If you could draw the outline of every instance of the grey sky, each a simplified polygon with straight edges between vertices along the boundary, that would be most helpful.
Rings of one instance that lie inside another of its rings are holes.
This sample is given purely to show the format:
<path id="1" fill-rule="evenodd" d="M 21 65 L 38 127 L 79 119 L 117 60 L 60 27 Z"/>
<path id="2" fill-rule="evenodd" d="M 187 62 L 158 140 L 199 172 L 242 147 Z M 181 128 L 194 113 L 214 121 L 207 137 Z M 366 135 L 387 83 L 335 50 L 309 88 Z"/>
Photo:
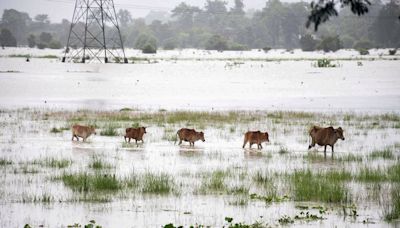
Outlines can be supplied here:
<path id="1" fill-rule="evenodd" d="M 4 9 L 8 9 L 12 8 L 20 11 L 27 12 L 32 17 L 38 14 L 48 14 L 52 22 L 59 22 L 64 18 L 70 20 L 72 17 L 75 0 L 0 0 L 0 11 L 2 15 Z M 150 1 L 138 0 L 114 0 L 117 10 L 121 8 L 127 9 L 131 12 L 133 17 L 142 17 L 147 15 L 151 11 L 170 11 L 175 6 L 183 1 L 191 5 L 202 7 L 206 0 L 154 0 Z M 260 8 L 264 7 L 267 0 L 244 0 L 244 2 L 246 9 L 256 8 Z M 233 5 L 234 0 L 226 0 L 229 6 Z"/>

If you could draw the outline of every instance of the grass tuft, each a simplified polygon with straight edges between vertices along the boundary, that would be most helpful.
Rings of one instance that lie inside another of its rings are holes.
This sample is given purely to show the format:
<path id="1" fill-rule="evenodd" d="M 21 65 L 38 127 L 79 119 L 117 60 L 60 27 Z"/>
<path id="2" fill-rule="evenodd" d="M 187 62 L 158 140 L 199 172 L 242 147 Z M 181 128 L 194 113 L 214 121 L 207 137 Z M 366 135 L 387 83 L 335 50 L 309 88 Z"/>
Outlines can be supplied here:
<path id="1" fill-rule="evenodd" d="M 155 174 L 147 172 L 143 175 L 142 180 L 142 191 L 143 193 L 164 194 L 170 193 L 174 191 L 175 182 L 172 176 L 169 175 L 165 173 Z"/>
<path id="2" fill-rule="evenodd" d="M 292 175 L 292 179 L 294 199 L 297 201 L 318 201 L 332 203 L 346 203 L 350 201 L 349 196 L 349 192 L 345 185 L 343 181 L 351 178 L 351 174 L 344 171 L 334 171 L 314 173 L 309 170 L 299 170 L 295 171 Z"/>

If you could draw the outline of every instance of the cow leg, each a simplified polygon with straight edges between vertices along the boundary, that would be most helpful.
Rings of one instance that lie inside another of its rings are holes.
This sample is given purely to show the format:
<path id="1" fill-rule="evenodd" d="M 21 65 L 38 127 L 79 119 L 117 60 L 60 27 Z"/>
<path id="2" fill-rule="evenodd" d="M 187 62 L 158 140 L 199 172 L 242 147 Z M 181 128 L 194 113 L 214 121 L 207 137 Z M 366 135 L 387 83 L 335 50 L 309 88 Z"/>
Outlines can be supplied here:
<path id="1" fill-rule="evenodd" d="M 125 135 L 124 137 L 124 141 L 127 142 L 126 137 Z"/>
<path id="2" fill-rule="evenodd" d="M 74 139 L 75 135 L 72 135 L 72 142 Z"/>
<path id="3" fill-rule="evenodd" d="M 262 149 L 263 149 L 261 142 L 260 144 L 258 144 L 261 150 Z"/>
<path id="4" fill-rule="evenodd" d="M 75 135 L 75 136 L 77 140 L 78 141 L 79 141 L 79 137 Z"/>
<path id="5" fill-rule="evenodd" d="M 243 149 L 247 143 L 247 141 L 245 139 L 242 147 Z"/>
<path id="6" fill-rule="evenodd" d="M 313 137 L 312 140 L 311 145 L 309 145 L 308 150 L 315 146 L 315 141 Z"/>
<path id="7" fill-rule="evenodd" d="M 250 142 L 250 144 L 249 148 L 251 149 L 251 148 L 253 144 L 253 143 Z"/>
<path id="8" fill-rule="evenodd" d="M 84 138 L 83 136 L 83 142 L 87 141 L 86 140 L 85 136 Z"/>
<path id="9" fill-rule="evenodd" d="M 131 140 L 131 139 L 129 136 L 128 141 L 129 144 Z"/>
<path id="10" fill-rule="evenodd" d="M 324 153 L 326 153 L 327 144 L 326 146 L 325 144 L 324 149 Z"/>
<path id="11" fill-rule="evenodd" d="M 181 138 L 178 144 L 179 145 L 183 144 L 182 143 L 182 141 Z"/>
<path id="12" fill-rule="evenodd" d="M 334 145 L 331 145 L 332 153 L 333 155 L 334 149 Z"/>
<path id="13" fill-rule="evenodd" d="M 136 138 L 135 141 L 136 145 L 138 145 L 138 140 Z"/>
<path id="14" fill-rule="evenodd" d="M 195 143 L 196 142 L 192 142 L 193 148 L 195 144 Z"/>

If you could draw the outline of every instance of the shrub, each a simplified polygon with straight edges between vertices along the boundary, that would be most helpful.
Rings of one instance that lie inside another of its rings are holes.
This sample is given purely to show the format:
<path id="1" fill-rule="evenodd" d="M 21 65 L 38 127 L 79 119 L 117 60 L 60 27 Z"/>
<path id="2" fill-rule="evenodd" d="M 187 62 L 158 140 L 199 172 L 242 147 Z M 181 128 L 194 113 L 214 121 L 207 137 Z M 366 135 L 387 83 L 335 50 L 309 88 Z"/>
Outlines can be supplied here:
<path id="1" fill-rule="evenodd" d="M 369 51 L 367 49 L 361 48 L 359 49 L 358 50 L 360 55 L 368 55 L 369 53 Z"/>
<path id="2" fill-rule="evenodd" d="M 62 46 L 60 42 L 58 41 L 54 41 L 54 40 L 49 43 L 49 48 L 52 49 L 60 49 Z"/>
<path id="3" fill-rule="evenodd" d="M 317 49 L 324 50 L 325 52 L 332 51 L 334 52 L 338 50 L 342 47 L 341 42 L 339 38 L 339 36 L 330 36 L 323 38 L 319 44 L 318 43 Z"/>
<path id="4" fill-rule="evenodd" d="M 214 35 L 208 39 L 205 45 L 205 49 L 208 50 L 216 50 L 220 51 L 224 50 L 228 50 L 228 41 L 223 37 L 219 35 Z"/>
<path id="5" fill-rule="evenodd" d="M 316 47 L 317 43 L 317 40 L 310 34 L 304 34 L 306 35 L 302 35 L 299 42 L 300 42 L 301 49 L 304 51 L 314 51 Z"/>
<path id="6" fill-rule="evenodd" d="M 37 46 L 39 49 L 43 49 L 47 48 L 47 45 L 44 43 L 41 43 L 37 44 Z"/>
<path id="7" fill-rule="evenodd" d="M 170 39 L 165 40 L 163 48 L 165 49 L 163 50 L 171 50 L 175 49 L 177 45 L 177 41 L 173 38 L 168 38 Z"/>
<path id="8" fill-rule="evenodd" d="M 391 49 L 393 50 L 389 50 L 389 55 L 395 55 L 397 51 L 397 49 Z"/>
<path id="9" fill-rule="evenodd" d="M 157 51 L 156 47 L 149 43 L 145 45 L 142 49 L 142 53 L 148 54 L 152 54 L 157 52 Z"/>
<path id="10" fill-rule="evenodd" d="M 354 49 L 358 50 L 362 49 L 366 49 L 367 50 L 372 48 L 373 46 L 373 44 L 369 41 L 365 40 L 361 40 L 361 41 L 356 42 L 353 47 Z"/>

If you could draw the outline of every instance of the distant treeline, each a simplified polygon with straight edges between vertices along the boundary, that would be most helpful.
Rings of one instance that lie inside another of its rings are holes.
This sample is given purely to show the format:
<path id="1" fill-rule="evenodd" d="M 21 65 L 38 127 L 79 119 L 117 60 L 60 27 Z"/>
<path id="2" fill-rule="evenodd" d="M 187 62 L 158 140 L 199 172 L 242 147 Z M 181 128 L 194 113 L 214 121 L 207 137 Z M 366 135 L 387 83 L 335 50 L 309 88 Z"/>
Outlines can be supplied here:
<path id="1" fill-rule="evenodd" d="M 140 48 L 151 46 L 155 48 L 171 49 L 178 48 L 200 48 L 218 50 L 243 50 L 255 48 L 262 48 L 266 50 L 273 48 L 283 48 L 287 49 L 300 48 L 304 50 L 313 50 L 317 49 L 332 50 L 343 48 L 367 49 L 372 48 L 395 48 L 400 47 L 400 5 L 393 0 L 385 4 L 377 0 L 373 0 L 368 14 L 360 17 L 353 14 L 347 7 L 341 10 L 339 16 L 322 25 L 317 32 L 305 28 L 305 23 L 310 12 L 309 4 L 304 2 L 290 3 L 284 3 L 277 0 L 271 0 L 267 1 L 264 8 L 245 12 L 243 0 L 234 0 L 234 7 L 228 8 L 226 2 L 219 0 L 207 0 L 203 8 L 192 6 L 182 2 L 171 11 L 169 21 L 165 19 L 165 13 L 160 13 L 164 18 L 155 18 L 150 22 L 144 18 L 133 19 L 129 11 L 121 9 L 118 13 L 119 20 L 125 47 Z M 51 23 L 45 14 L 37 15 L 32 19 L 28 14 L 12 9 L 5 10 L 2 15 L 0 41 L 2 46 L 26 46 L 42 48 L 61 48 L 65 46 L 71 22 L 65 19 L 60 23 Z"/>

